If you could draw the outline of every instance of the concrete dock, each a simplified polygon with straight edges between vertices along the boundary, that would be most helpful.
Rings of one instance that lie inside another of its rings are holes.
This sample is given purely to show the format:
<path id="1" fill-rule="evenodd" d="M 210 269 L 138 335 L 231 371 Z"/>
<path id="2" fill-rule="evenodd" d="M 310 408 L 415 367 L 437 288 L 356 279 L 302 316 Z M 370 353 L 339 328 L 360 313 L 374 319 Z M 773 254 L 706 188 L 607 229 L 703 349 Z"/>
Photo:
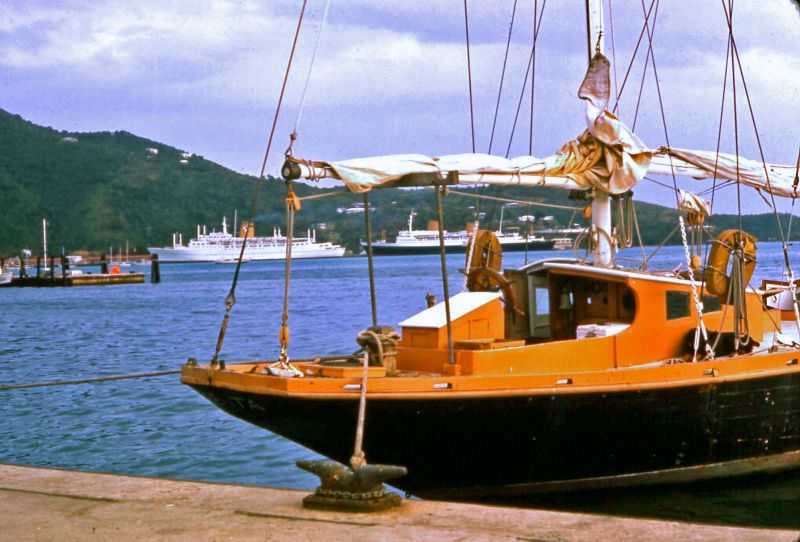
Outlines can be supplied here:
<path id="1" fill-rule="evenodd" d="M 237 485 L 180 481 L 5 465 L 0 465 L 0 540 L 29 541 L 125 540 L 206 541 L 338 540 L 381 541 L 391 540 L 550 541 L 702 541 L 765 541 L 798 542 L 800 532 L 727 527 L 629 518 L 414 500 L 406 500 L 401 508 L 376 514 L 337 513 L 307 510 L 300 505 L 305 492 Z"/>

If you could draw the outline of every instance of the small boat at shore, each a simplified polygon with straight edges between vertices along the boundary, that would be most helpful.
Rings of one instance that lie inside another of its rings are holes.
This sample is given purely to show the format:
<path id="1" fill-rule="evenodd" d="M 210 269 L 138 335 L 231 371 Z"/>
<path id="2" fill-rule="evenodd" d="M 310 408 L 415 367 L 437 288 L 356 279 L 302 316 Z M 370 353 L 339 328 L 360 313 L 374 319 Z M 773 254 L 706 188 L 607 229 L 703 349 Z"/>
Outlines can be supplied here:
<path id="1" fill-rule="evenodd" d="M 4 268 L 5 267 L 0 266 L 0 285 L 5 284 L 9 284 L 12 280 L 13 274 L 12 270 Z"/>

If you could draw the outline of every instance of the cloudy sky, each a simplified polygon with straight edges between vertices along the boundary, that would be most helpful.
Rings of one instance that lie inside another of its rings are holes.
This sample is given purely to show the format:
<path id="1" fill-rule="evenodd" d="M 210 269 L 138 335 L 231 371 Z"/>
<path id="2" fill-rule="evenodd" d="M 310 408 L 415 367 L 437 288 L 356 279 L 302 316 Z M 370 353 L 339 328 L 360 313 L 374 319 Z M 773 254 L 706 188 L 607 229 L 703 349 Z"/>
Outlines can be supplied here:
<path id="1" fill-rule="evenodd" d="M 239 172 L 258 172 L 301 4 L 300 0 L 240 1 L 13 1 L 0 5 L 0 107 L 42 125 L 70 131 L 125 130 L 203 155 Z M 463 0 L 332 0 L 327 25 L 323 28 L 301 119 L 296 153 L 304 157 L 330 160 L 389 153 L 418 152 L 435 155 L 471 151 Z M 673 146 L 715 150 L 725 74 L 727 31 L 721 0 L 671 0 L 660 4 L 654 29 L 654 52 L 669 140 Z M 737 0 L 734 4 L 734 33 L 760 137 L 769 162 L 795 163 L 800 141 L 800 16 L 796 0 Z M 550 0 L 543 11 L 536 66 L 533 153 L 542 157 L 583 131 L 582 103 L 575 97 L 587 60 L 583 2 Z M 514 0 L 469 1 L 477 150 L 487 152 Z M 505 155 L 527 65 L 532 33 L 532 0 L 518 0 L 510 54 L 492 151 Z M 651 63 L 642 85 L 645 52 L 641 49 L 631 68 L 621 103 L 621 116 L 652 147 L 664 144 L 665 136 Z M 326 0 L 310 0 L 268 171 L 276 175 L 296 114 Z M 612 58 L 621 84 L 643 25 L 642 3 L 636 0 L 612 3 L 614 35 L 607 24 L 606 53 Z M 741 155 L 759 157 L 739 73 L 737 97 Z M 527 154 L 531 98 L 525 96 L 510 154 Z M 641 199 L 669 204 L 675 201 L 670 189 L 644 181 L 636 191 Z M 721 150 L 734 151 L 732 96 L 729 79 Z M 734 211 L 732 189 L 720 194 L 727 202 L 716 210 Z M 746 211 L 766 210 L 749 191 Z M 643 90 L 638 117 L 635 113 L 640 86 Z"/>

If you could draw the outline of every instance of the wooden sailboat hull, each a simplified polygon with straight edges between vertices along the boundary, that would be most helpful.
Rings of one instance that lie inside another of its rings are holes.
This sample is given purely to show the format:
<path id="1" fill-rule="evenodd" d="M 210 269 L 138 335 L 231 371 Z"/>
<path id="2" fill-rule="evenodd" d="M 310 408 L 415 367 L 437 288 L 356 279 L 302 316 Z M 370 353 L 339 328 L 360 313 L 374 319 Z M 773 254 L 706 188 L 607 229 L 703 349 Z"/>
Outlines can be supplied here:
<path id="1" fill-rule="evenodd" d="M 529 395 L 444 397 L 437 399 L 403 398 L 374 398 L 367 402 L 365 449 L 369 462 L 407 466 L 409 475 L 393 484 L 409 493 L 423 497 L 474 498 L 553 491 L 678 482 L 800 467 L 800 373 L 696 385 L 580 393 L 542 392 Z M 358 399 L 301 398 L 283 394 L 257 394 L 191 383 L 192 387 L 227 412 L 337 460 L 347 462 L 352 451 Z"/>

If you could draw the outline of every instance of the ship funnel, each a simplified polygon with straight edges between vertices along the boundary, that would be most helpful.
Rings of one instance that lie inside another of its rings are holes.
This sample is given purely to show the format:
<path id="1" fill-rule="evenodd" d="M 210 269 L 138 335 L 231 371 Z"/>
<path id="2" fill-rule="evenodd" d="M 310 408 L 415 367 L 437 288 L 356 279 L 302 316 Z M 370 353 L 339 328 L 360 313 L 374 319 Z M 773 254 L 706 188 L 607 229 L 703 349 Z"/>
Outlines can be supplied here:
<path id="1" fill-rule="evenodd" d="M 246 221 L 242 221 L 239 231 L 239 237 L 245 238 L 248 237 L 255 237 L 255 232 L 254 223 Z"/>

